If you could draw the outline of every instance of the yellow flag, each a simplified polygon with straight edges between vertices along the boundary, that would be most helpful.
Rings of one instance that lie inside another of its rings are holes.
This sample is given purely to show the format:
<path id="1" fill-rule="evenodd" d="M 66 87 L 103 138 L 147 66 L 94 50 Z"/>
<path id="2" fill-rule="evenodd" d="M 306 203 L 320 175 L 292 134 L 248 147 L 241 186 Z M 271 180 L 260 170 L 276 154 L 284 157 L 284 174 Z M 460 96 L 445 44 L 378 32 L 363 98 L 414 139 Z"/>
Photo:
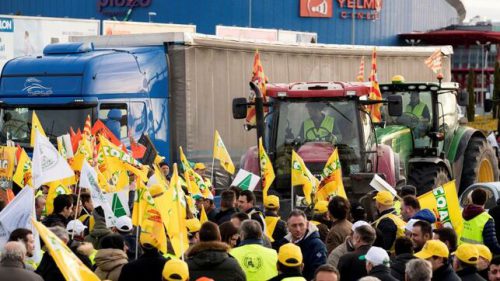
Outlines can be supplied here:
<path id="1" fill-rule="evenodd" d="M 273 234 L 277 224 L 280 218 L 278 217 L 270 216 L 266 216 L 264 220 L 265 220 L 266 228 L 266 236 L 271 240 L 269 241 L 274 242 L 274 240 L 272 237 Z"/>
<path id="2" fill-rule="evenodd" d="M 145 198 L 144 197 L 144 194 L 147 189 L 141 182 L 138 182 L 136 188 L 134 201 L 132 215 L 131 220 L 132 218 L 132 224 L 136 226 L 140 226 L 143 218 L 144 216 L 143 214 L 145 210 L 146 206 L 146 201 L 141 199 Z"/>
<path id="3" fill-rule="evenodd" d="M 42 136 L 46 137 L 46 135 L 42 126 L 35 112 L 36 111 L 33 111 L 32 116 L 32 121 L 31 136 L 30 143 L 31 147 L 34 147 L 35 142 L 36 130 L 38 130 Z"/>
<path id="4" fill-rule="evenodd" d="M 64 194 L 71 194 L 72 192 L 70 188 L 70 185 L 76 184 L 76 181 L 74 176 L 71 177 L 47 183 L 46 184 L 49 188 L 46 201 L 46 208 L 47 214 L 52 214 L 53 210 L 53 202 L 55 198 L 59 195 Z"/>
<path id="5" fill-rule="evenodd" d="M 167 191 L 167 195 L 171 204 L 168 205 L 170 217 L 170 221 L 167 230 L 171 243 L 177 257 L 180 257 L 188 249 L 189 243 L 187 234 L 186 219 L 186 208 L 187 204 L 185 199 L 185 195 L 181 187 L 178 174 L 177 165 L 178 164 L 174 163 L 172 176 L 169 189 Z"/>
<path id="6" fill-rule="evenodd" d="M 329 197 L 338 196 L 336 195 L 343 197 L 347 199 L 343 183 L 342 176 L 341 166 L 340 162 L 337 147 L 333 152 L 326 163 L 321 175 L 321 179 L 316 196 L 316 200 L 324 201 L 328 201 Z"/>
<path id="7" fill-rule="evenodd" d="M 53 259 L 66 280 L 79 281 L 100 281 L 100 279 L 86 266 L 82 263 L 78 257 L 76 257 L 63 241 L 62 241 L 42 224 L 34 219 L 32 219 L 32 222 L 39 234 Z"/>
<path id="8" fill-rule="evenodd" d="M 22 149 L 18 162 L 18 164 L 15 172 L 13 176 L 13 181 L 22 188 L 23 188 L 27 185 L 32 186 L 32 177 L 31 160 L 27 153 L 26 153 L 24 149 Z"/>
<path id="9" fill-rule="evenodd" d="M 82 138 L 79 143 L 78 148 L 74 155 L 73 161 L 71 162 L 71 166 L 73 170 L 77 171 L 81 171 L 84 160 L 87 160 L 88 163 L 93 163 L 93 151 L 91 143 L 89 142 L 87 138 Z"/>
<path id="10" fill-rule="evenodd" d="M 202 207 L 202 208 L 200 212 L 200 223 L 202 224 L 208 221 L 208 218 L 203 204 Z"/>
<path id="11" fill-rule="evenodd" d="M 197 194 L 205 194 L 209 189 L 208 185 L 202 177 L 202 176 L 195 172 L 191 167 L 184 153 L 182 147 L 179 147 L 180 152 L 180 156 L 181 162 L 183 166 L 185 180 L 189 191 L 192 195 Z"/>
<path id="12" fill-rule="evenodd" d="M 148 175 L 148 170 L 147 166 L 143 166 L 140 162 L 135 159 L 128 153 L 124 151 L 101 135 L 99 136 L 100 146 L 98 156 L 99 169 L 108 173 L 113 173 L 117 171 L 123 170 L 127 170 L 136 175 L 141 181 L 145 182 L 148 180 L 147 173 Z M 107 174 L 103 172 L 105 175 Z"/>
<path id="13" fill-rule="evenodd" d="M 263 146 L 262 139 L 263 138 L 259 138 L 259 159 L 260 163 L 261 175 L 263 197 L 264 201 L 267 196 L 268 191 L 275 178 L 275 175 L 273 167 L 271 162 Z"/>
<path id="14" fill-rule="evenodd" d="M 463 227 L 463 219 L 461 214 L 459 202 L 456 188 L 455 181 L 453 180 L 418 197 L 421 209 L 429 209 L 435 214 L 439 222 L 443 226 L 453 228 L 456 232 L 458 237 L 460 237 Z"/>
<path id="15" fill-rule="evenodd" d="M 311 173 L 306 166 L 302 158 L 294 151 L 292 151 L 292 163 L 291 168 L 292 186 L 297 186 L 302 185 L 306 203 L 309 205 L 312 204 L 312 195 L 316 194 L 317 188 L 319 185 L 319 180 L 315 177 Z"/>
<path id="16" fill-rule="evenodd" d="M 160 211 L 156 205 L 154 200 L 147 189 L 143 189 L 142 197 L 138 199 L 144 201 L 142 213 L 142 218 L 140 222 L 140 239 L 141 243 L 145 243 L 149 244 L 153 246 L 163 253 L 167 253 L 167 241 L 165 229 Z"/>
<path id="17" fill-rule="evenodd" d="M 215 131 L 214 142 L 214 158 L 220 160 L 220 163 L 223 168 L 230 174 L 234 174 L 235 170 L 235 167 L 229 154 L 217 130 Z"/>

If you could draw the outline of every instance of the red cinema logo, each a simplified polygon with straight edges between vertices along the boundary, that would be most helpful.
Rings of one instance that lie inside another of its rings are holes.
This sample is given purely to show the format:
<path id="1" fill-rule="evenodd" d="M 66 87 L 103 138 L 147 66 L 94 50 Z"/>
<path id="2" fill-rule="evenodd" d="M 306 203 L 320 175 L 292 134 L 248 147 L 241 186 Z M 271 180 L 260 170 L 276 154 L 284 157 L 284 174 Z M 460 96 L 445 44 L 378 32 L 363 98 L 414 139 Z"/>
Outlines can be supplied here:
<path id="1" fill-rule="evenodd" d="M 333 11 L 332 0 L 300 0 L 300 16 L 303 17 L 318 17 L 331 18 L 333 13 Z"/>

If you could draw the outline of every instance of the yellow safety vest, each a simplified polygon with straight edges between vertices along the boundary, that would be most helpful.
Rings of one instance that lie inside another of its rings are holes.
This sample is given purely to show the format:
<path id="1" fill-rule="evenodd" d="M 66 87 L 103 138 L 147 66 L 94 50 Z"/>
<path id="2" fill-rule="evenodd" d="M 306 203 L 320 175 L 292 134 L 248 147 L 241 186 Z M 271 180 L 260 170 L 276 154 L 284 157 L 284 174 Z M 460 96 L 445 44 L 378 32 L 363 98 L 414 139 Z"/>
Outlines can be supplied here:
<path id="1" fill-rule="evenodd" d="M 387 213 L 389 214 L 385 214 L 379 218 L 374 222 L 376 228 L 382 219 L 388 218 L 392 220 L 395 224 L 397 228 L 396 237 L 397 238 L 406 236 L 405 235 L 405 230 L 406 222 L 403 220 L 398 216 L 392 213 Z M 394 249 L 394 242 L 390 249 L 391 253 Z"/>
<path id="2" fill-rule="evenodd" d="M 405 112 L 408 113 L 410 113 L 418 117 L 422 117 L 424 109 L 425 109 L 426 105 L 425 103 L 420 102 L 414 107 L 410 106 L 412 105 L 407 105 Z"/>
<path id="3" fill-rule="evenodd" d="M 312 119 L 307 119 L 304 123 L 304 134 L 306 134 L 303 139 L 310 140 L 314 140 L 324 138 L 329 136 L 330 134 L 329 133 L 333 134 L 334 124 L 334 118 L 326 115 L 321 123 L 320 128 L 316 128 Z"/>
<path id="4" fill-rule="evenodd" d="M 282 279 L 282 281 L 308 281 L 303 277 L 290 277 Z"/>
<path id="5" fill-rule="evenodd" d="M 245 272 L 247 281 L 257 281 L 268 280 L 278 275 L 277 267 L 276 266 L 278 259 L 276 251 L 257 244 L 250 244 L 238 247 L 231 250 L 230 253 L 236 259 L 243 270 Z"/>
<path id="6" fill-rule="evenodd" d="M 487 212 L 484 212 L 470 220 L 464 220 L 462 233 L 460 239 L 459 244 L 465 243 L 478 244 L 484 244 L 483 235 L 482 235 L 484 227 L 488 220 L 492 218 Z"/>

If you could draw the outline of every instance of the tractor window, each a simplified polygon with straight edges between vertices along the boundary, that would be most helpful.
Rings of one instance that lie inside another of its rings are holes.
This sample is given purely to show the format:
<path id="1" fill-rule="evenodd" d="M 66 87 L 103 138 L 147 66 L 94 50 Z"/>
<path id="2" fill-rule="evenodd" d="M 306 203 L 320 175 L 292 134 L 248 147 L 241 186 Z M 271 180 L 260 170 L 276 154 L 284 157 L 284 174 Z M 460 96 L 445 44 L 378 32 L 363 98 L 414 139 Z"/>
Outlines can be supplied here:
<path id="1" fill-rule="evenodd" d="M 458 108 L 455 94 L 452 92 L 446 92 L 438 94 L 440 120 L 439 121 L 441 128 L 448 132 L 449 131 L 453 131 L 457 128 L 458 124 Z"/>

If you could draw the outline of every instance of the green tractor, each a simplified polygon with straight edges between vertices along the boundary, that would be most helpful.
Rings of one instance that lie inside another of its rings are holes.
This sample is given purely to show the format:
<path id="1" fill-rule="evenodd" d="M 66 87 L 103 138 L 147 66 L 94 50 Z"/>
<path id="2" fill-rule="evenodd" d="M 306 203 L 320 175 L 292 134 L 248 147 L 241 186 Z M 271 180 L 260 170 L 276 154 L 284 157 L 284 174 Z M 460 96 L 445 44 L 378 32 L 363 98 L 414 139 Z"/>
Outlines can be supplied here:
<path id="1" fill-rule="evenodd" d="M 422 194 L 455 178 L 459 194 L 470 185 L 477 182 L 488 182 L 497 181 L 499 177 L 498 162 L 495 152 L 481 131 L 459 124 L 459 106 L 465 106 L 468 102 L 468 94 L 464 91 L 460 91 L 458 83 L 447 82 L 423 83 L 405 83 L 403 77 L 399 76 L 394 78 L 392 84 L 381 84 L 380 88 L 383 97 L 392 102 L 382 108 L 382 112 L 385 126 L 376 129 L 378 143 L 390 145 L 400 158 L 401 174 L 406 176 L 406 183 L 417 187 L 418 194 Z"/>

